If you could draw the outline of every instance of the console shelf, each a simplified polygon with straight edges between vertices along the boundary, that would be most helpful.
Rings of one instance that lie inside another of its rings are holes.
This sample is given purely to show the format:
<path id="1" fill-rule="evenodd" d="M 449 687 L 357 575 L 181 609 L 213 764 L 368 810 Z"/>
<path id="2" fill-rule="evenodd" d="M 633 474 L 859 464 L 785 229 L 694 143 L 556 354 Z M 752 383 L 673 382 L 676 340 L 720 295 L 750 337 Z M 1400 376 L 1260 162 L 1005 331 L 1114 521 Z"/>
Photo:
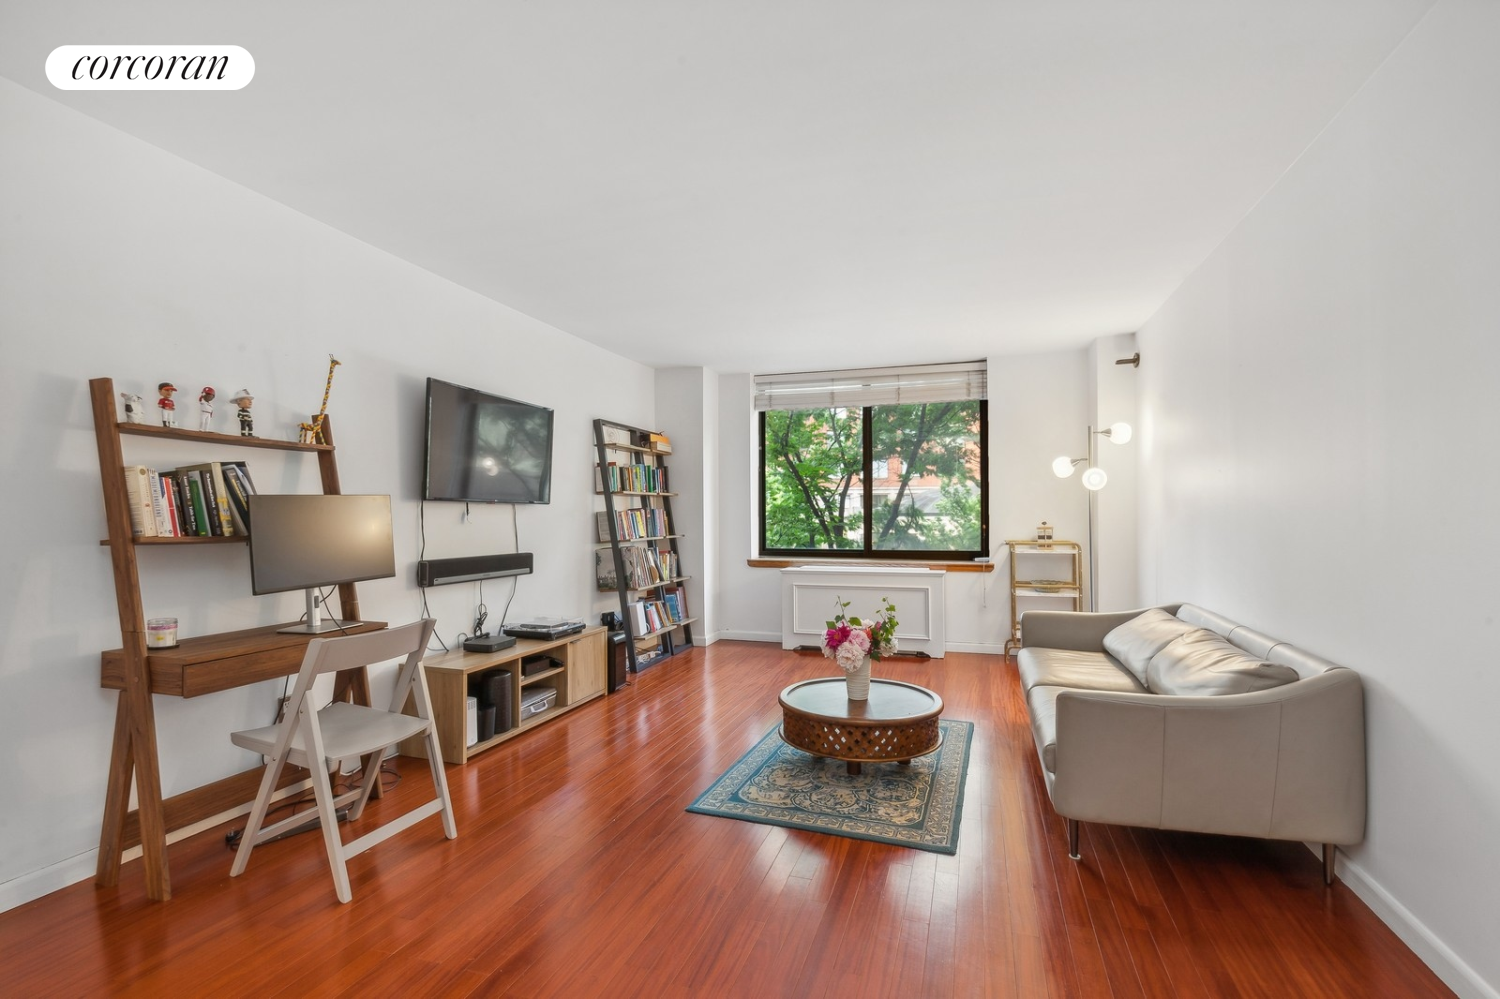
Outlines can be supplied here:
<path id="1" fill-rule="evenodd" d="M 595 625 L 578 633 L 553 640 L 519 639 L 514 646 L 494 652 L 469 652 L 459 649 L 424 659 L 423 665 L 443 760 L 452 765 L 465 765 L 472 757 L 601 696 L 605 691 L 606 655 L 606 630 Z M 472 745 L 466 745 L 468 680 L 471 676 L 501 668 L 511 673 L 511 713 L 509 730 Z M 558 691 L 556 704 L 547 711 L 523 720 L 519 717 L 522 688 L 551 678 Z M 562 665 L 527 676 L 520 675 L 523 658 L 545 652 L 561 657 Z M 425 744 L 420 737 L 403 741 L 398 747 L 402 755 L 426 758 Z"/>

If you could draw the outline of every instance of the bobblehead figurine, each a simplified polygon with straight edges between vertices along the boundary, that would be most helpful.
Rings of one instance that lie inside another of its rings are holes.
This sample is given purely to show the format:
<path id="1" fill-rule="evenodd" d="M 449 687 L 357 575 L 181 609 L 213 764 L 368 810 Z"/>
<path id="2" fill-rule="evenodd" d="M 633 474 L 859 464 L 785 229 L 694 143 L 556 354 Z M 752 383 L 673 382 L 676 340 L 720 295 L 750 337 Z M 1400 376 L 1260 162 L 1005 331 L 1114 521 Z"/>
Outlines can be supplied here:
<path id="1" fill-rule="evenodd" d="M 133 424 L 145 424 L 145 414 L 143 398 L 139 394 L 127 393 L 120 393 L 124 406 L 125 422 Z"/>
<path id="2" fill-rule="evenodd" d="M 176 390 L 174 385 L 169 382 L 161 382 L 158 387 L 159 395 L 158 406 L 161 412 L 162 426 L 167 427 L 175 427 L 175 403 L 171 397 Z"/>
<path id="3" fill-rule="evenodd" d="M 240 436 L 253 437 L 253 420 L 251 409 L 253 398 L 247 389 L 242 389 L 232 397 L 231 401 L 235 403 L 238 408 L 237 417 L 240 427 Z"/>
<path id="4" fill-rule="evenodd" d="M 212 386 L 207 386 L 202 389 L 198 400 L 200 407 L 200 431 L 209 431 L 212 415 L 214 410 L 213 403 L 216 394 Z"/>

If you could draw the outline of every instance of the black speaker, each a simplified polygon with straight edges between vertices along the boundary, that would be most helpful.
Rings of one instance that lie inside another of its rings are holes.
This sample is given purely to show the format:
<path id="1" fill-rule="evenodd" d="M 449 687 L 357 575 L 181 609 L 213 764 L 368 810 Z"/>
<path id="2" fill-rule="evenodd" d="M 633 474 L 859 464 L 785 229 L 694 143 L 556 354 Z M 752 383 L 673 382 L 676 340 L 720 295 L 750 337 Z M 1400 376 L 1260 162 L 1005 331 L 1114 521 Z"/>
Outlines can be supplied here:
<path id="1" fill-rule="evenodd" d="M 610 659 L 608 672 L 607 689 L 609 693 L 614 693 L 628 683 L 628 658 L 624 631 L 610 633 Z"/>
<path id="2" fill-rule="evenodd" d="M 430 560 L 422 560 L 417 563 L 417 584 L 421 587 L 524 574 L 530 574 L 533 570 L 533 554 L 528 552 Z"/>
<path id="3" fill-rule="evenodd" d="M 494 737 L 496 726 L 496 706 L 481 706 L 478 711 L 478 742 L 484 742 Z"/>

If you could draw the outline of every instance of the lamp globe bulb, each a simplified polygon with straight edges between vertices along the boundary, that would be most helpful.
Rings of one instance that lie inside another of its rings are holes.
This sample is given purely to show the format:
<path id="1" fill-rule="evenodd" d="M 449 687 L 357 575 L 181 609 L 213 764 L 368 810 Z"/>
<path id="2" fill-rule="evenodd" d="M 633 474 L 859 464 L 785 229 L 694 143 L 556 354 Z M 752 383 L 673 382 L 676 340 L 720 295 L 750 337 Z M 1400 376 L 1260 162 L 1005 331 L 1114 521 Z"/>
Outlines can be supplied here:
<path id="1" fill-rule="evenodd" d="M 1088 468 L 1082 475 L 1081 480 L 1083 486 L 1092 491 L 1096 491 L 1104 487 L 1108 480 L 1107 474 L 1103 469 L 1096 466 Z"/>
<path id="2" fill-rule="evenodd" d="M 1133 433 L 1131 426 L 1127 423 L 1121 422 L 1116 422 L 1110 426 L 1108 433 L 1109 439 L 1116 444 L 1126 444 L 1132 439 Z"/>
<path id="3" fill-rule="evenodd" d="M 1068 478 L 1073 472 L 1074 468 L 1074 464 L 1072 459 L 1066 456 L 1059 456 L 1052 464 L 1052 469 L 1055 475 L 1061 478 Z"/>

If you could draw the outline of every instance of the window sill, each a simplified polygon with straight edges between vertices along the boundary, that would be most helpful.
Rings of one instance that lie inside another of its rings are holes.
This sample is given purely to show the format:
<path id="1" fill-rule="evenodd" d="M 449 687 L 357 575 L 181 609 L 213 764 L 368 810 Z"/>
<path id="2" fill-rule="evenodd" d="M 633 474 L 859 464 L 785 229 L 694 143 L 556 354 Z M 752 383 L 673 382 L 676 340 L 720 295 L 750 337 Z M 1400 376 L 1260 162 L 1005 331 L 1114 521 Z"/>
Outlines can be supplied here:
<path id="1" fill-rule="evenodd" d="M 993 562 L 981 563 L 970 560 L 956 561 L 893 560 L 889 561 L 822 559 L 770 558 L 749 558 L 746 565 L 753 568 L 786 568 L 802 566 L 833 566 L 876 570 L 884 568 L 925 568 L 956 572 L 993 572 L 995 567 Z"/>

